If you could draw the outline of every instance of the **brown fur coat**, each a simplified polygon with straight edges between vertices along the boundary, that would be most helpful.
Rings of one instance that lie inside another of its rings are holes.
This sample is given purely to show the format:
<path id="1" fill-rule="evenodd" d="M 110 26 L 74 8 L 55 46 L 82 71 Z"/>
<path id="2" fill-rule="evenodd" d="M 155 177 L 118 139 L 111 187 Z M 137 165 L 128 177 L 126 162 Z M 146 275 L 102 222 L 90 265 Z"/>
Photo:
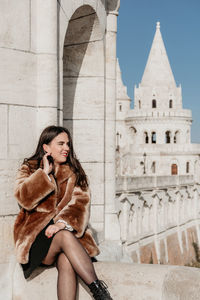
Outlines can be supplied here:
<path id="1" fill-rule="evenodd" d="M 75 236 L 79 239 L 81 243 L 91 257 L 95 256 L 99 254 L 99 250 L 92 236 L 91 231 L 88 227 L 90 204 L 90 190 L 84 191 L 79 187 L 74 185 L 76 179 L 75 175 L 67 164 L 61 165 L 59 167 L 55 172 L 54 176 L 50 174 L 51 182 L 49 179 L 41 168 L 36 169 L 36 162 L 33 161 L 22 165 L 18 172 L 15 187 L 15 195 L 21 208 L 14 225 L 14 242 L 15 242 L 17 258 L 18 262 L 24 264 L 28 262 L 29 258 L 29 250 L 36 237 L 39 233 L 49 222 L 53 218 L 54 222 L 61 218 L 73 227 Z"/>

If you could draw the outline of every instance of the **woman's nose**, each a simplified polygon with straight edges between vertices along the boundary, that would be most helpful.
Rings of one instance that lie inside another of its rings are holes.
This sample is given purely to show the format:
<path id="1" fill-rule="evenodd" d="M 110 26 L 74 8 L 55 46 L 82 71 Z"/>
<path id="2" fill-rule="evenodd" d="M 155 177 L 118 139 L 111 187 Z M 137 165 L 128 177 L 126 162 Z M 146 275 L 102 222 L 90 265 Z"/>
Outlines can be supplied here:
<path id="1" fill-rule="evenodd" d="M 69 146 L 66 144 L 64 144 L 64 150 L 68 151 L 69 150 Z"/>

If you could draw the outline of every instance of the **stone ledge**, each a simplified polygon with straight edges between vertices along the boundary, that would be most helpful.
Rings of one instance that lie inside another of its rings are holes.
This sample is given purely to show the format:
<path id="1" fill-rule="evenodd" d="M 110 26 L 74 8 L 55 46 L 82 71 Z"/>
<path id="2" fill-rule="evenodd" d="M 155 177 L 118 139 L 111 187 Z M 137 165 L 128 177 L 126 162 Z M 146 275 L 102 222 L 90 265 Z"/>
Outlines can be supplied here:
<path id="1" fill-rule="evenodd" d="M 191 299 L 195 300 L 199 299 L 200 289 L 200 270 L 195 268 L 163 265 L 152 265 L 125 263 L 108 262 L 99 262 L 94 264 L 99 278 L 103 280 L 108 284 L 110 292 L 114 300 L 128 300 L 132 299 L 137 300 L 174 300 L 179 299 L 184 300 Z M 0 277 L 1 299 L 12 300 L 32 300 L 36 298 L 39 300 L 56 300 L 56 286 L 57 272 L 56 268 L 42 269 L 37 270 L 38 275 L 34 278 L 28 281 L 24 279 L 20 266 L 16 262 L 14 258 L 12 258 L 9 265 L 1 265 L 0 270 Z M 77 299 L 86 300 L 92 299 L 83 283 L 79 280 Z"/>

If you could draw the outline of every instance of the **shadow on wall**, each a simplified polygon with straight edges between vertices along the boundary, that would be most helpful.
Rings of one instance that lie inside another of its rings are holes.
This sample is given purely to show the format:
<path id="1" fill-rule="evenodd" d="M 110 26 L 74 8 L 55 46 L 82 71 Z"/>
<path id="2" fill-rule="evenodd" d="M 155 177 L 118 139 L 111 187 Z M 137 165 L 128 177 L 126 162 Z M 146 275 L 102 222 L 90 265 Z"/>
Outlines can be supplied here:
<path id="1" fill-rule="evenodd" d="M 63 60 L 63 101 L 64 113 L 63 117 L 64 121 L 64 126 L 67 122 L 67 126 L 72 134 L 73 136 L 73 119 L 75 118 L 74 113 L 74 106 L 81 104 L 79 102 L 80 98 L 76 100 L 81 93 L 81 78 L 87 80 L 91 80 L 87 77 L 87 63 L 83 60 L 87 60 L 86 54 L 88 46 L 90 42 L 94 28 L 94 24 L 97 17 L 95 11 L 91 7 L 86 5 L 87 6 L 83 6 L 76 10 L 69 22 L 68 28 L 66 34 L 64 43 Z M 84 96 L 83 98 L 80 100 L 84 100 Z"/>

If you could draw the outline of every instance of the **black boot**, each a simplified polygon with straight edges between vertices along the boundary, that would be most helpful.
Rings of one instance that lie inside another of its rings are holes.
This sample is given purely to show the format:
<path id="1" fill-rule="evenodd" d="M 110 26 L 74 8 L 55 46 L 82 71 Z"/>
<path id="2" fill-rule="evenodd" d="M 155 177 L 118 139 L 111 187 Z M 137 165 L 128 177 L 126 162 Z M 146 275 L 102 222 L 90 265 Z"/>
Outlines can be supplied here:
<path id="1" fill-rule="evenodd" d="M 93 295 L 93 296 L 95 300 L 113 300 L 110 295 L 107 289 L 108 287 L 105 283 L 104 281 L 100 280 L 97 279 L 97 280 L 93 282 L 89 285 L 88 286 Z"/>

